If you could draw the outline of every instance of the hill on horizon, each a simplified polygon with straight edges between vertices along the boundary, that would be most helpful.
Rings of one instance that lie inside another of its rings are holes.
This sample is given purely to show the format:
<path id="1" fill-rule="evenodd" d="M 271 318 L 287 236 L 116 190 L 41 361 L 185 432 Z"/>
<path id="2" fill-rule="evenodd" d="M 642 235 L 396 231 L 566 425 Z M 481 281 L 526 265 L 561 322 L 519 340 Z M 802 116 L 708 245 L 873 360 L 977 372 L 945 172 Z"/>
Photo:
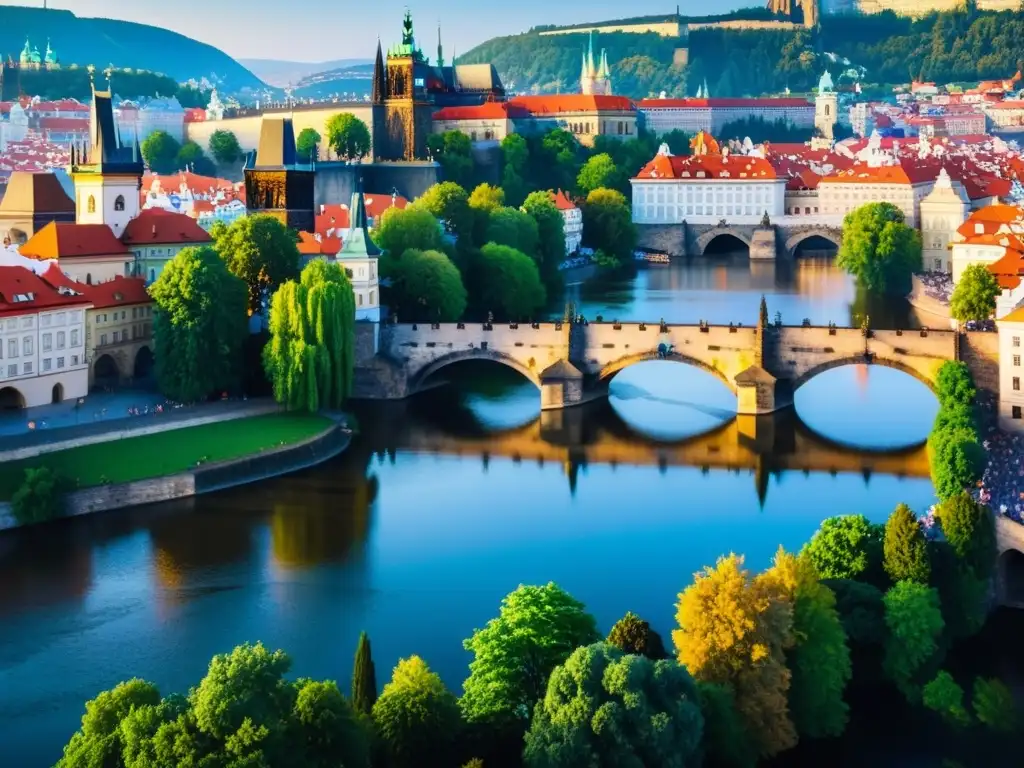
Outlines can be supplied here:
<path id="1" fill-rule="evenodd" d="M 27 38 L 44 54 L 48 38 L 63 68 L 75 63 L 82 67 L 93 63 L 99 71 L 109 65 L 121 68 L 142 69 L 164 74 L 180 82 L 205 77 L 226 92 L 233 93 L 266 88 L 266 83 L 221 50 L 178 33 L 153 26 L 111 19 L 77 17 L 71 11 L 13 6 L 0 6 L 0 55 L 18 58 Z"/>
<path id="2" fill-rule="evenodd" d="M 284 60 L 244 58 L 237 61 L 265 82 L 273 86 L 282 88 L 292 83 L 301 86 L 304 79 L 317 74 L 345 68 L 368 64 L 372 64 L 372 60 L 368 58 L 360 58 L 342 59 L 319 62 L 300 62 Z"/>

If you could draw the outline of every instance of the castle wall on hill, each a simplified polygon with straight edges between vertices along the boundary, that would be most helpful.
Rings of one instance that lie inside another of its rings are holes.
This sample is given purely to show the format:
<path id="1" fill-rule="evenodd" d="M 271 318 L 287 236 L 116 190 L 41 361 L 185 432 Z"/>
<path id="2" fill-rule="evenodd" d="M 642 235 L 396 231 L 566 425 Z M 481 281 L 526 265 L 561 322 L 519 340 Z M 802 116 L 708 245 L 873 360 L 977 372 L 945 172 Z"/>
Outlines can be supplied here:
<path id="1" fill-rule="evenodd" d="M 640 34 L 653 32 L 663 37 L 681 37 L 684 33 L 684 25 L 677 21 L 662 21 L 660 22 L 646 22 L 627 24 L 618 24 L 614 23 L 598 24 L 592 26 L 550 30 L 540 32 L 540 36 L 548 36 L 572 34 L 581 34 L 593 32 L 604 33 L 618 32 Z"/>
<path id="2" fill-rule="evenodd" d="M 324 139 L 321 148 L 321 159 L 326 159 L 327 154 L 325 125 L 328 119 L 337 114 L 349 113 L 360 119 L 372 130 L 372 114 L 371 105 L 367 102 L 340 102 L 328 104 L 296 105 L 293 110 L 281 109 L 271 110 L 234 117 L 227 117 L 222 120 L 191 123 L 186 124 L 187 139 L 192 140 L 199 144 L 204 150 L 208 148 L 210 136 L 217 130 L 227 130 L 234 133 L 243 151 L 248 152 L 257 148 L 263 116 L 292 118 L 296 137 L 304 128 L 314 128 Z"/>

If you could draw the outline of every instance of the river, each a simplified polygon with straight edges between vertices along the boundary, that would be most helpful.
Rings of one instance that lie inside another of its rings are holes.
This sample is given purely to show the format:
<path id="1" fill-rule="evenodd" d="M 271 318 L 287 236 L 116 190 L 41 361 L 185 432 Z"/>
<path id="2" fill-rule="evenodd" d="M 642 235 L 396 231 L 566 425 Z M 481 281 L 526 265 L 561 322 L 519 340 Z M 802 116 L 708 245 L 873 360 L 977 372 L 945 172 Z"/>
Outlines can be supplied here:
<path id="1" fill-rule="evenodd" d="M 292 654 L 295 675 L 347 680 L 359 630 L 370 633 L 381 685 L 399 657 L 420 653 L 456 692 L 468 671 L 462 640 L 496 613 L 501 597 L 521 583 L 557 582 L 586 603 L 604 630 L 629 609 L 645 617 L 669 639 L 678 594 L 701 567 L 730 551 L 745 553 L 751 568 L 765 567 L 778 547 L 798 548 L 828 515 L 859 512 L 881 522 L 900 501 L 922 513 L 934 500 L 923 444 L 938 405 L 921 382 L 892 369 L 851 365 L 822 374 L 797 391 L 794 411 L 768 418 L 734 418 L 735 398 L 713 375 L 672 362 L 647 362 L 623 371 L 612 383 L 610 401 L 541 417 L 535 387 L 501 367 L 447 369 L 452 384 L 409 401 L 357 407 L 361 432 L 345 455 L 310 471 L 190 500 L 70 520 L 0 536 L 0 743 L 15 768 L 51 765 L 78 724 L 86 700 L 121 680 L 140 675 L 167 692 L 184 691 L 201 677 L 211 656 L 244 641 L 262 641 Z M 870 305 L 830 262 L 808 261 L 787 269 L 726 257 L 720 261 L 642 268 L 634 278 L 568 286 L 567 297 L 588 318 L 754 324 L 761 294 L 786 322 L 857 324 L 868 313 L 875 324 L 915 325 L 907 305 Z"/>

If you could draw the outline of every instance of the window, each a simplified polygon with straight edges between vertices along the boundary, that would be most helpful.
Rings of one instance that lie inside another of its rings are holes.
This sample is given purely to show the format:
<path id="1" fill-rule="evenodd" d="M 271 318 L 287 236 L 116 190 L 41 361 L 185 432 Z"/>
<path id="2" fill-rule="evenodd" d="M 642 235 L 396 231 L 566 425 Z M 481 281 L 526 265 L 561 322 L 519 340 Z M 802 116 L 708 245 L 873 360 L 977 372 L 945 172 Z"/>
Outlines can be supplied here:
<path id="1" fill-rule="evenodd" d="M 52 361 L 51 358 L 45 358 L 42 362 L 42 370 L 45 372 L 51 370 Z"/>
<path id="2" fill-rule="evenodd" d="M 100 339 L 100 345 L 102 346 L 107 344 L 107 335 L 105 334 L 101 334 Z"/>
<path id="3" fill-rule="evenodd" d="M 133 307 L 132 312 L 132 316 L 133 320 L 137 319 L 137 313 L 138 309 L 137 307 Z"/>
<path id="4" fill-rule="evenodd" d="M 72 355 L 71 358 L 71 366 L 75 366 L 79 365 L 79 356 L 77 355 Z"/>
<path id="5" fill-rule="evenodd" d="M 151 282 L 155 281 L 156 277 L 155 269 L 153 268 L 152 267 L 149 271 L 149 281 Z"/>
<path id="6" fill-rule="evenodd" d="M 375 303 L 375 292 L 376 291 L 372 290 L 369 293 L 369 304 L 372 305 Z"/>
<path id="7" fill-rule="evenodd" d="M 125 211 L 125 200 L 122 195 L 118 195 L 114 203 L 114 211 Z"/>
<path id="8" fill-rule="evenodd" d="M 112 335 L 112 342 L 116 344 L 120 342 L 121 338 L 120 337 L 120 332 L 118 331 L 114 331 Z"/>
<path id="9" fill-rule="evenodd" d="M 56 346 L 57 350 L 65 348 L 66 336 L 65 332 L 61 331 L 56 333 Z"/>
<path id="10" fill-rule="evenodd" d="M 1013 355 L 1013 359 L 1012 357 L 1014 367 L 1019 367 L 1021 363 L 1021 356 L 1019 355 Z"/>
<path id="11" fill-rule="evenodd" d="M 29 356 L 33 354 L 33 341 L 32 337 L 25 337 L 24 336 L 22 346 L 24 356 Z"/>
<path id="12" fill-rule="evenodd" d="M 1015 391 L 1020 391 L 1020 377 L 1012 377 L 1012 389 Z"/>
<path id="13" fill-rule="evenodd" d="M 131 275 L 131 270 L 132 266 L 131 262 L 124 262 L 124 275 L 127 277 Z"/>
<path id="14" fill-rule="evenodd" d="M 1015 347 L 1020 347 L 1020 338 L 1019 336 L 1015 336 L 1013 337 L 1012 338 L 1012 346 Z"/>
<path id="15" fill-rule="evenodd" d="M 18 375 L 18 368 L 17 364 L 12 364 L 8 366 L 8 376 L 13 377 Z"/>
<path id="16" fill-rule="evenodd" d="M 361 293 L 357 295 L 358 305 L 358 306 L 362 306 L 363 304 L 363 297 Z"/>
<path id="17" fill-rule="evenodd" d="M 96 202 L 94 196 L 90 195 L 87 201 L 87 213 L 95 213 L 96 207 Z"/>
<path id="18" fill-rule="evenodd" d="M 42 350 L 46 352 L 50 351 L 52 347 L 52 333 L 43 333 L 42 336 Z"/>
<path id="19" fill-rule="evenodd" d="M 9 339 L 8 342 L 8 358 L 16 358 L 18 355 L 18 344 L 16 339 Z"/>
<path id="20" fill-rule="evenodd" d="M 86 280 L 86 284 L 91 286 L 92 282 L 91 273 L 87 273 Z"/>
<path id="21" fill-rule="evenodd" d="M 26 374 L 31 374 L 33 371 L 33 365 L 30 361 L 23 364 L 23 372 Z"/>
<path id="22" fill-rule="evenodd" d="M 56 368 L 61 369 L 65 367 L 65 358 L 63 357 L 57 357 Z"/>
<path id="23" fill-rule="evenodd" d="M 73 329 L 70 334 L 70 346 L 75 347 L 79 346 L 79 329 Z"/>
<path id="24" fill-rule="evenodd" d="M 1015 405 L 1011 407 L 1011 417 L 1018 420 L 1022 418 L 1022 410 L 1021 406 Z"/>

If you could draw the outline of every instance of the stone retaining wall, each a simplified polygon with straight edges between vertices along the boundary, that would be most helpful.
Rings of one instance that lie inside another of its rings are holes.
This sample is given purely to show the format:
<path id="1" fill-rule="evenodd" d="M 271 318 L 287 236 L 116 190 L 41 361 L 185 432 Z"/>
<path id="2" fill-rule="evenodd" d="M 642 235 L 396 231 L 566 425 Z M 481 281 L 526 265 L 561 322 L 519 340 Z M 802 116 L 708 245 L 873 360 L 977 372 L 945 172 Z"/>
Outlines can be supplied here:
<path id="1" fill-rule="evenodd" d="M 301 442 L 246 457 L 212 464 L 179 474 L 125 483 L 100 486 L 84 489 L 67 494 L 65 501 L 65 516 L 74 516 L 171 500 L 219 490 L 261 480 L 311 467 L 336 456 L 348 446 L 352 434 L 336 423 L 320 434 Z M 0 530 L 19 527 L 7 502 L 0 502 Z"/>

